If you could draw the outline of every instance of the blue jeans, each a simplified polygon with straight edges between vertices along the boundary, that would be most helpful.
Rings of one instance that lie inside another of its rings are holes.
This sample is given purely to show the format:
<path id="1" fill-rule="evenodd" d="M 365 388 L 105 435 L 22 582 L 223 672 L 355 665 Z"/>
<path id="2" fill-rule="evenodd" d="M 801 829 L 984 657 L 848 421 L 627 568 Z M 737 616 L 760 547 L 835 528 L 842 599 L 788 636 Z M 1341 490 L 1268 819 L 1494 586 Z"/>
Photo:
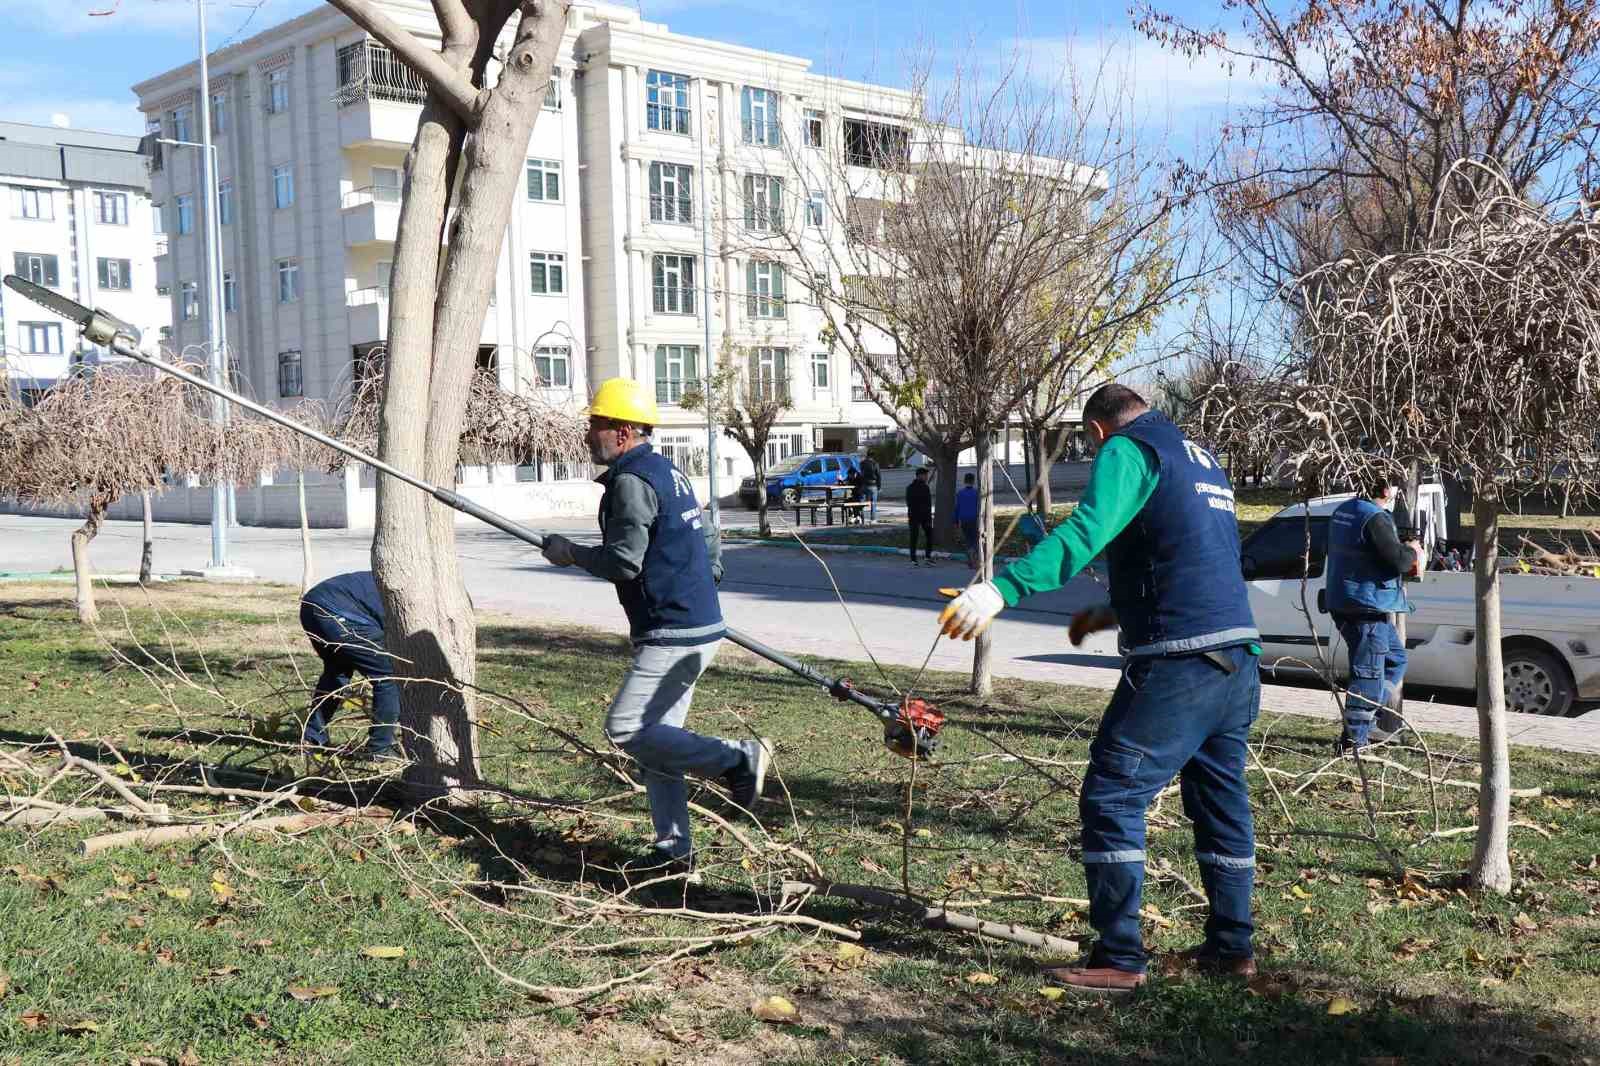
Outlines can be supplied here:
<path id="1" fill-rule="evenodd" d="M 737 742 L 698 734 L 683 728 L 698 679 L 714 658 L 717 642 L 685 647 L 635 645 L 633 661 L 608 711 L 604 729 L 609 739 L 638 762 L 642 770 L 655 834 L 654 846 L 671 857 L 685 857 L 693 852 L 685 773 L 705 778 L 717 778 L 745 758 L 745 750 Z"/>
<path id="2" fill-rule="evenodd" d="M 373 752 L 395 747 L 399 708 L 398 686 L 392 679 L 392 661 L 384 649 L 384 634 L 381 629 L 356 626 L 324 609 L 309 603 L 301 603 L 300 621 L 323 665 L 302 735 L 306 743 L 324 745 L 328 740 L 328 720 L 350 682 L 353 673 L 360 673 L 368 679 L 372 688 L 372 724 L 366 746 Z"/>
<path id="3" fill-rule="evenodd" d="M 1129 660 L 1090 748 L 1090 760 L 1080 795 L 1083 857 L 1090 901 L 1090 922 L 1099 935 L 1095 964 L 1142 973 L 1148 961 L 1138 926 L 1146 857 L 1146 811 L 1156 794 L 1179 776 L 1185 813 L 1192 820 L 1196 857 L 1211 910 L 1205 928 L 1205 952 L 1224 958 L 1251 957 L 1254 841 L 1248 790 L 1244 776 L 1248 730 L 1259 712 L 1260 684 L 1256 657 L 1242 646 L 1220 651 L 1236 667 L 1231 675 L 1201 654 Z"/>
<path id="4" fill-rule="evenodd" d="M 1407 664 L 1407 653 L 1395 627 L 1387 621 L 1338 620 L 1339 630 L 1349 652 L 1351 673 L 1344 710 L 1344 728 L 1347 739 L 1359 746 L 1367 743 L 1376 717 L 1386 707 L 1391 706 L 1399 691 Z"/>
<path id="5" fill-rule="evenodd" d="M 877 513 L 877 504 L 880 488 L 875 486 L 868 486 L 865 490 L 865 497 L 869 504 L 869 520 L 875 522 Z"/>

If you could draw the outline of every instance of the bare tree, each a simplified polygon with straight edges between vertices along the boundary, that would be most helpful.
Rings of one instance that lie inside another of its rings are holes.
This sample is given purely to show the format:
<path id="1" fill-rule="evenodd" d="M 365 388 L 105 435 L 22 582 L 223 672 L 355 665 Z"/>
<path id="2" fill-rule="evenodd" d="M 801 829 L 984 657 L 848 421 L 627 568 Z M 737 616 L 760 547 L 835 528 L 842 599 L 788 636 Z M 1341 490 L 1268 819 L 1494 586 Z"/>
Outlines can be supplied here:
<path id="1" fill-rule="evenodd" d="M 202 401 L 177 379 L 139 367 L 120 367 L 67 377 L 50 388 L 32 411 L 14 414 L 0 447 L 0 493 L 43 506 L 84 505 L 87 519 L 71 536 L 79 620 L 88 625 L 98 620 L 87 548 L 99 531 L 111 505 L 126 495 L 156 491 L 166 485 L 166 474 L 233 483 L 255 477 L 275 463 L 279 439 L 269 422 L 236 418 L 225 435 L 208 420 Z"/>
<path id="2" fill-rule="evenodd" d="M 1420 247 L 1470 187 L 1452 186 L 1453 163 L 1468 158 L 1495 167 L 1516 195 L 1559 201 L 1595 191 L 1595 153 L 1600 123 L 1600 0 L 1459 0 L 1445 5 L 1415 0 L 1242 0 L 1228 9 L 1233 28 L 1198 26 L 1142 0 L 1134 6 L 1135 22 L 1149 37 L 1186 56 L 1207 55 L 1266 77 L 1272 85 L 1259 104 L 1243 107 L 1224 129 L 1224 148 L 1209 178 L 1221 230 L 1239 252 L 1264 298 L 1298 292 L 1292 282 L 1308 270 L 1358 249 L 1380 255 Z"/>
<path id="3" fill-rule="evenodd" d="M 846 120 L 843 138 L 789 155 L 806 188 L 823 197 L 829 230 L 788 218 L 747 240 L 750 254 L 792 263 L 826 320 L 825 339 L 847 350 L 867 393 L 939 467 L 939 529 L 948 530 L 954 500 L 956 460 L 968 445 L 976 449 L 981 512 L 982 579 L 993 574 L 992 456 L 994 439 L 1040 381 L 1080 374 L 1143 329 L 1158 310 L 1187 293 L 1204 267 L 1179 254 L 1187 237 L 1176 212 L 1180 202 L 1119 111 L 1127 99 L 1121 89 L 1094 79 L 1086 87 L 1071 76 L 1040 89 L 1015 58 L 997 81 L 982 81 L 958 71 L 921 114 L 901 120 Z M 989 641 L 980 638 L 974 657 L 973 690 L 989 691 Z M 925 71 L 917 78 L 917 96 L 929 100 L 932 83 Z"/>
<path id="4" fill-rule="evenodd" d="M 763 537 L 771 536 L 766 485 L 768 443 L 776 426 L 794 406 L 786 368 L 781 373 L 775 368 L 770 375 L 762 372 L 755 349 L 725 345 L 717 369 L 708 376 L 703 388 L 686 392 L 680 405 L 686 410 L 704 410 L 708 405 L 724 433 L 742 447 L 754 466 L 757 485 L 758 534 Z"/>
<path id="5" fill-rule="evenodd" d="M 302 595 L 315 584 L 315 570 L 313 560 L 305 486 L 305 476 L 308 470 L 333 471 L 341 466 L 341 455 L 300 434 L 287 430 L 281 430 L 281 451 L 289 465 L 295 470 L 297 505 L 302 551 Z M 285 413 L 296 422 L 327 434 L 335 432 L 337 427 L 325 404 L 318 399 L 303 399 Z"/>
<path id="6" fill-rule="evenodd" d="M 437 49 L 393 22 L 365 0 L 329 0 L 423 79 L 428 94 L 407 161 L 391 288 L 387 368 L 378 437 L 381 458 L 439 485 L 454 480 L 476 351 L 528 141 L 548 85 L 571 5 L 563 0 L 433 0 L 441 37 Z M 401 725 L 409 758 L 406 783 L 420 793 L 442 794 L 478 779 L 471 687 L 475 672 L 476 625 L 458 567 L 453 515 L 413 488 L 379 479 L 373 562 L 387 611 L 386 639 L 405 677 L 436 682 L 402 685 Z M 516 16 L 508 43 L 500 39 Z"/>
<path id="7" fill-rule="evenodd" d="M 1381 256 L 1358 253 L 1302 278 L 1300 298 L 1305 311 L 1301 345 L 1276 382 L 1256 384 L 1244 395 L 1216 389 L 1217 418 L 1272 426 L 1304 481 L 1360 484 L 1381 476 L 1401 478 L 1412 465 L 1452 472 L 1473 490 L 1480 774 L 1478 839 L 1470 877 L 1477 887 L 1505 894 L 1512 887 L 1507 844 L 1510 791 L 1499 596 L 1499 518 L 1510 485 L 1548 479 L 1558 469 L 1567 482 L 1593 489 L 1599 471 L 1593 445 L 1600 426 L 1600 226 L 1583 210 L 1559 219 L 1508 193 L 1495 197 L 1484 191 L 1424 249 Z"/>

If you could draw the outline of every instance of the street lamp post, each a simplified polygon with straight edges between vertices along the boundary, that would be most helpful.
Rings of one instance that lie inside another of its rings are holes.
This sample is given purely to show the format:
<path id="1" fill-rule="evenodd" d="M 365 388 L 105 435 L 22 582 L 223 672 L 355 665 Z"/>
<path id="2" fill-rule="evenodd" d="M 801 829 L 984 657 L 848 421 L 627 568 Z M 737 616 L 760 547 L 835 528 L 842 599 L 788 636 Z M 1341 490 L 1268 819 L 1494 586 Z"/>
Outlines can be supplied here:
<path id="1" fill-rule="evenodd" d="M 711 220 L 708 208 L 708 187 L 710 180 L 705 163 L 705 142 L 710 82 L 703 78 L 700 82 L 700 120 L 697 125 L 700 181 L 700 204 L 702 239 L 701 281 L 702 287 L 701 312 L 704 329 L 704 366 L 701 390 L 705 400 L 706 411 L 708 494 L 713 526 L 720 529 L 720 507 L 717 489 L 717 461 L 714 398 L 711 390 L 712 360 L 710 233 Z"/>

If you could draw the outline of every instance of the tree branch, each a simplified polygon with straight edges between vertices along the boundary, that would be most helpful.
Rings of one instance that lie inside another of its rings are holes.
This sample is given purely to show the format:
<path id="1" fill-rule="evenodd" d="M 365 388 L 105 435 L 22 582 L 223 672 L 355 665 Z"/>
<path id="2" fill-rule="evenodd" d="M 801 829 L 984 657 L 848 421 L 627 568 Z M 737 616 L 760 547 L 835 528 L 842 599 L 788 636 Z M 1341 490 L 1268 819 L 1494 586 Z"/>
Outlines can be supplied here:
<path id="1" fill-rule="evenodd" d="M 427 48 L 419 39 L 373 7 L 367 0 L 327 0 L 330 4 L 386 45 L 409 67 L 427 82 L 428 86 L 469 126 L 476 126 L 482 101 L 481 92 L 454 70 L 435 52 Z"/>

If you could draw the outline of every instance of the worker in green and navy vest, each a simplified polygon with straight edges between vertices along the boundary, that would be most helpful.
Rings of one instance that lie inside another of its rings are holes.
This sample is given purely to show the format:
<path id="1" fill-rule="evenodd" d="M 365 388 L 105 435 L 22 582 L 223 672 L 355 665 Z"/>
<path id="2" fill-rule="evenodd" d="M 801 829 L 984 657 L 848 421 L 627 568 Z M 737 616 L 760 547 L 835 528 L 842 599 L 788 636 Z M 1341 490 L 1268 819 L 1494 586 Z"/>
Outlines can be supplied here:
<path id="1" fill-rule="evenodd" d="M 1384 735 L 1398 727 L 1397 708 L 1408 655 L 1393 621 L 1393 615 L 1410 610 L 1402 585 L 1404 576 L 1420 572 L 1421 543 L 1401 544 L 1392 515 L 1399 489 L 1385 480 L 1342 504 L 1332 514 L 1329 526 L 1325 600 L 1348 650 L 1351 672 L 1344 708 L 1340 749 L 1360 748 L 1371 742 L 1375 721 Z"/>
<path id="2" fill-rule="evenodd" d="M 650 445 L 659 414 L 654 396 L 632 379 L 614 378 L 601 383 L 590 406 L 587 442 L 594 462 L 609 467 L 598 480 L 605 490 L 598 510 L 603 543 L 585 547 L 557 534 L 546 537 L 544 557 L 557 566 L 575 565 L 614 583 L 629 624 L 634 658 L 606 717 L 606 736 L 641 766 L 656 839 L 644 856 L 623 868 L 630 877 L 695 879 L 685 774 L 722 780 L 736 806 L 751 811 L 761 791 L 771 752 L 766 741 L 734 741 L 695 733 L 684 727 L 697 681 L 710 664 L 726 630 L 716 592 L 721 573 L 719 532 L 703 514 L 688 478 Z"/>
<path id="3" fill-rule="evenodd" d="M 1179 956 L 1182 962 L 1206 973 L 1244 978 L 1254 973 L 1251 906 L 1255 860 L 1252 819 L 1245 777 L 1247 733 L 1259 710 L 1258 638 L 1242 577 L 1232 484 L 1219 463 L 1125 385 L 1107 384 L 1091 395 L 1083 410 L 1089 437 L 1099 446 L 1087 486 L 1075 511 L 1024 558 L 990 581 L 973 584 L 948 606 L 940 619 L 945 634 L 971 640 L 1004 609 L 1029 595 L 1059 588 L 1103 552 L 1108 567 L 1111 604 L 1076 614 L 1069 635 L 1075 645 L 1091 632 L 1118 625 L 1124 658 L 1122 676 L 1097 731 L 1080 793 L 1082 854 L 1097 942 L 1077 965 L 1048 969 L 1050 979 L 1081 992 L 1129 992 L 1143 984 L 1148 961 L 1138 926 L 1146 848 L 1145 811 L 1157 793 L 1178 776 L 1210 910 L 1203 943 Z"/>

